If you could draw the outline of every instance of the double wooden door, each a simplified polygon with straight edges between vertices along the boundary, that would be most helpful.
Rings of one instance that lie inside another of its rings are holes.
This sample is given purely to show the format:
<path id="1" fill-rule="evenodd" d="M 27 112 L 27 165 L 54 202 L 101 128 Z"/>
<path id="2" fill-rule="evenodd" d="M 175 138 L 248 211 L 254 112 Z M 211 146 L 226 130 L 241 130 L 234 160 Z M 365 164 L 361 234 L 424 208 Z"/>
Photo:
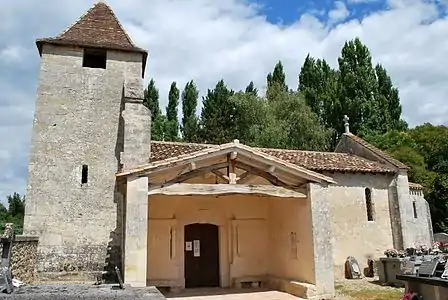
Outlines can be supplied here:
<path id="1" fill-rule="evenodd" d="M 219 230 L 218 226 L 211 224 L 195 224 L 186 225 L 184 229 L 184 261 L 185 287 L 187 288 L 204 287 L 219 287 Z"/>

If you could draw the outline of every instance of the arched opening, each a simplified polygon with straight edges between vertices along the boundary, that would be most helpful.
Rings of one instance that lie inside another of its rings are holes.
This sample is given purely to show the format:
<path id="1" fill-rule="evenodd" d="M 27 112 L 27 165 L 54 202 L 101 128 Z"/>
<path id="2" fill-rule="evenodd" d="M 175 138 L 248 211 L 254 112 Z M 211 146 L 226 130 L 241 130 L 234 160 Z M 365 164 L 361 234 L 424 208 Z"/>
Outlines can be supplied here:
<path id="1" fill-rule="evenodd" d="M 365 188 L 365 199 L 366 203 L 367 217 L 368 221 L 374 221 L 374 206 L 372 200 L 372 193 L 370 188 Z"/>
<path id="2" fill-rule="evenodd" d="M 220 287 L 219 254 L 219 227 L 213 224 L 194 223 L 185 226 L 184 231 L 184 262 L 185 288 L 206 287 Z"/>

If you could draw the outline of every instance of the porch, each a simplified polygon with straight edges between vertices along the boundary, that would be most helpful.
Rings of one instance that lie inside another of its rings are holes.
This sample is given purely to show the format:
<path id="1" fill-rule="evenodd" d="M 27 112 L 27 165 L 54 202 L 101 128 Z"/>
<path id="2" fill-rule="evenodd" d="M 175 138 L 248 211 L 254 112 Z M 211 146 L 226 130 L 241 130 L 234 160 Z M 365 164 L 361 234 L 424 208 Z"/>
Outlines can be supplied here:
<path id="1" fill-rule="evenodd" d="M 269 278 L 288 279 L 300 282 L 314 283 L 313 266 L 314 261 L 311 222 L 309 214 L 310 208 L 307 198 L 283 198 L 264 195 L 251 195 L 237 194 L 233 195 L 172 196 L 160 195 L 151 196 L 149 205 L 147 281 L 149 285 L 176 287 L 239 287 L 243 284 L 250 284 L 266 283 Z"/>
<path id="2" fill-rule="evenodd" d="M 126 178 L 126 232 L 124 260 L 125 282 L 135 286 L 150 285 L 175 288 L 204 287 L 224 287 L 261 286 L 273 288 L 306 298 L 331 296 L 334 292 L 332 261 L 331 233 L 325 193 L 325 185 L 332 183 L 332 179 L 317 173 L 287 163 L 237 143 L 230 143 L 214 149 L 209 149 L 186 156 L 172 158 L 122 173 Z"/>

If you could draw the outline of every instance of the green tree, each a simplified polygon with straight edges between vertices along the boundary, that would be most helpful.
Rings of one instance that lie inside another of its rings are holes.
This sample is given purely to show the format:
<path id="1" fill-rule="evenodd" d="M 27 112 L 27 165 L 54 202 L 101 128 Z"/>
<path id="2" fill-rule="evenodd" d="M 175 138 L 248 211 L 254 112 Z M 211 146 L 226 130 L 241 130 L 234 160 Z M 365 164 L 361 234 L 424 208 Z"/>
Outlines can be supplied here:
<path id="1" fill-rule="evenodd" d="M 308 55 L 305 60 L 299 75 L 299 84 L 298 89 L 303 96 L 307 104 L 316 115 L 321 123 L 326 127 L 335 129 L 332 141 L 332 145 L 335 146 L 337 139 L 337 132 L 342 132 L 342 121 L 343 115 L 341 111 L 337 90 L 338 72 L 331 68 L 329 64 L 324 60 L 318 59 L 316 60 Z"/>
<path id="2" fill-rule="evenodd" d="M 176 85 L 176 82 L 172 82 L 169 93 L 169 98 L 168 105 L 166 109 L 166 140 L 171 141 L 177 141 L 179 138 L 178 134 L 179 134 L 178 108 L 179 102 L 179 90 Z"/>
<path id="3" fill-rule="evenodd" d="M 380 121 L 380 125 L 379 130 L 384 133 L 389 130 L 404 130 L 408 127 L 406 122 L 401 119 L 402 109 L 400 101 L 399 93 L 398 89 L 393 86 L 392 81 L 385 68 L 381 64 L 377 64 L 375 68 L 376 77 L 378 82 L 378 89 L 377 94 L 380 113 L 378 116 Z"/>
<path id="4" fill-rule="evenodd" d="M 154 121 L 161 113 L 161 111 L 159 105 L 159 91 L 156 87 L 154 79 L 151 79 L 147 87 L 144 91 L 144 97 L 143 104 L 151 111 L 152 121 Z"/>
<path id="5" fill-rule="evenodd" d="M 8 195 L 7 198 L 8 206 L 7 210 L 4 205 L 0 203 L 0 230 L 4 231 L 6 223 L 14 223 L 15 233 L 18 234 L 22 234 L 23 230 L 23 226 L 25 210 L 25 197 L 20 196 L 17 192 L 12 195 Z"/>
<path id="6" fill-rule="evenodd" d="M 195 83 L 191 79 L 186 85 L 182 93 L 182 110 L 183 114 L 182 121 L 181 131 L 184 141 L 189 142 L 199 142 L 199 121 L 196 115 L 196 111 L 198 102 L 198 97 L 199 93 Z"/>
<path id="7" fill-rule="evenodd" d="M 418 145 L 418 149 L 424 157 L 429 169 L 435 171 L 448 173 L 448 127 L 441 125 L 437 126 L 427 123 L 416 127 L 410 131 L 410 135 L 417 144 Z"/>
<path id="8" fill-rule="evenodd" d="M 257 128 L 250 131 L 254 134 L 254 140 L 252 144 L 261 147 L 266 147 L 286 149 L 292 149 L 313 150 L 322 151 L 329 150 L 331 143 L 332 130 L 326 128 L 320 123 L 316 114 L 311 111 L 304 98 L 299 92 L 290 91 L 286 91 L 281 86 L 273 90 L 271 101 L 266 99 L 264 107 L 265 111 L 263 113 L 265 117 L 261 125 L 256 124 Z"/>
<path id="9" fill-rule="evenodd" d="M 381 124 L 378 115 L 380 114 L 378 102 L 378 97 L 376 97 L 377 85 L 375 71 L 372 65 L 370 51 L 357 37 L 356 39 L 346 42 L 342 48 L 341 55 L 338 60 L 339 66 L 338 96 L 342 112 L 350 117 L 350 128 L 352 133 L 362 135 L 363 131 L 378 131 Z M 338 132 L 342 132 L 342 123 L 339 128 Z"/>
<path id="10" fill-rule="evenodd" d="M 430 170 L 428 168 L 424 155 L 420 152 L 418 144 L 412 137 L 411 133 L 407 131 L 400 131 L 392 130 L 384 134 L 370 135 L 363 136 L 365 140 L 371 143 L 387 153 L 396 159 L 404 163 L 409 167 L 408 176 L 410 181 L 421 184 L 424 186 L 429 188 L 431 186 L 436 174 Z M 429 193 L 429 189 L 425 191 Z"/>
<path id="11" fill-rule="evenodd" d="M 428 198 L 428 203 L 430 207 L 431 215 L 433 223 L 434 232 L 448 232 L 448 194 L 448 174 L 444 173 L 438 173 L 433 183 L 432 191 Z"/>
<path id="12" fill-rule="evenodd" d="M 235 138 L 237 138 L 244 144 L 252 145 L 257 134 L 257 131 L 261 130 L 262 127 L 265 120 L 265 101 L 264 101 L 251 92 L 247 92 L 247 88 L 245 92 L 239 92 L 234 94 L 231 98 L 232 105 L 235 109 L 234 119 L 235 129 Z"/>
<path id="13" fill-rule="evenodd" d="M 236 138 L 236 126 L 234 118 L 235 112 L 235 108 L 231 99 L 235 91 L 229 90 L 223 80 L 220 80 L 212 91 L 209 89 L 207 94 L 203 100 L 203 108 L 201 114 L 201 135 L 203 142 L 220 144 L 229 142 Z"/>
<path id="14" fill-rule="evenodd" d="M 273 72 L 268 74 L 267 77 L 267 87 L 266 96 L 268 100 L 272 100 L 276 97 L 272 94 L 278 91 L 288 91 L 288 87 L 286 83 L 286 76 L 284 72 L 283 64 L 279 61 L 278 61 L 274 68 Z"/>
<path id="15" fill-rule="evenodd" d="M 258 89 L 255 87 L 253 82 L 251 81 L 247 87 L 246 88 L 245 93 L 250 94 L 251 94 L 256 97 L 257 95 L 258 97 Z"/>
<path id="16" fill-rule="evenodd" d="M 153 140 L 157 140 L 161 141 L 165 140 L 166 124 L 166 117 L 162 115 L 160 108 L 159 101 L 159 91 L 156 87 L 154 79 L 151 79 L 147 87 L 144 91 L 144 97 L 143 104 L 150 110 L 152 123 L 151 126 L 151 137 Z"/>

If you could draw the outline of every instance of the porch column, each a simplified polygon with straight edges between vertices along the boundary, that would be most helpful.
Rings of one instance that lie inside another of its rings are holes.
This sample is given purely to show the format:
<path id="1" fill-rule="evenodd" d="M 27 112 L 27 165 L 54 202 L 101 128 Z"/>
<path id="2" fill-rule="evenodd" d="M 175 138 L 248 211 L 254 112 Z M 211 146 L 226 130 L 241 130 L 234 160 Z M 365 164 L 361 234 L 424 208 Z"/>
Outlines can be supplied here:
<path id="1" fill-rule="evenodd" d="M 335 294 L 334 283 L 333 260 L 332 234 L 330 213 L 327 196 L 327 188 L 321 185 L 314 183 L 308 183 L 308 197 L 310 204 L 311 220 L 313 241 L 314 261 L 314 268 L 315 284 L 319 294 L 325 295 Z"/>
<path id="2" fill-rule="evenodd" d="M 135 287 L 142 287 L 146 286 L 147 274 L 147 246 L 148 206 L 148 177 L 133 177 L 129 176 L 127 180 L 126 209 L 125 244 L 124 275 L 124 282 Z"/>

